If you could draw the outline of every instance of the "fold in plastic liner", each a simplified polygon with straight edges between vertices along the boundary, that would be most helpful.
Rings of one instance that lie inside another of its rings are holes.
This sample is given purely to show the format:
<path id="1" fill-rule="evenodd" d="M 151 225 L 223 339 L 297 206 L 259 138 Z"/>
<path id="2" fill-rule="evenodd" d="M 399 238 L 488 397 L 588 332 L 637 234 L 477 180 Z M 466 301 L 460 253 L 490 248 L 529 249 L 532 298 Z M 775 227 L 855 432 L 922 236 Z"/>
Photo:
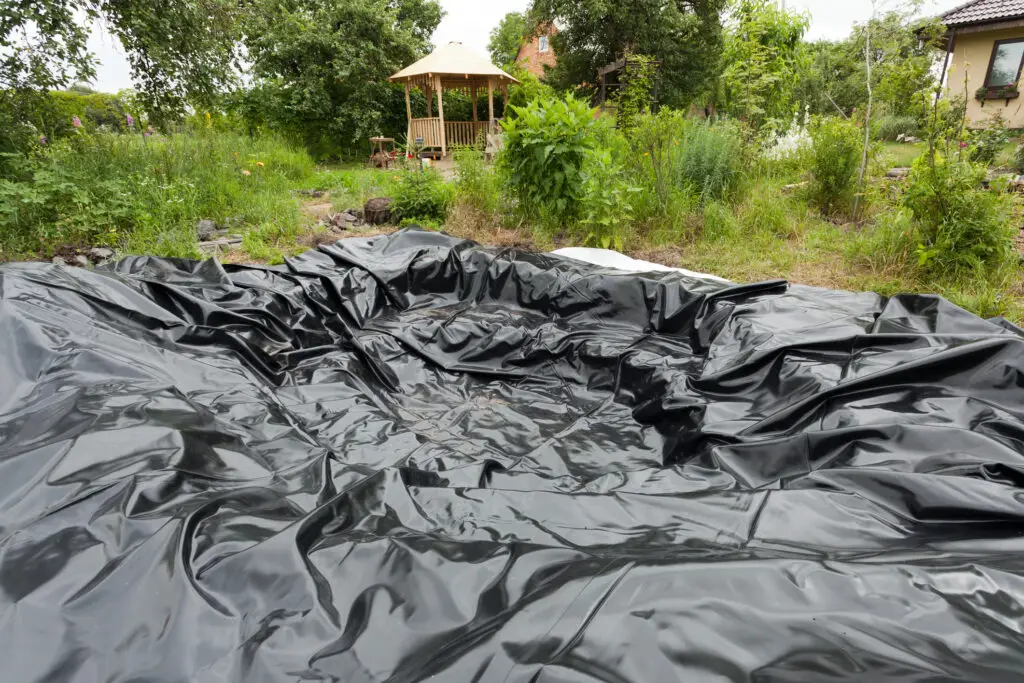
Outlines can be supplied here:
<path id="1" fill-rule="evenodd" d="M 982 320 L 937 297 L 836 292 L 775 282 L 744 286 L 678 272 L 625 273 L 558 256 L 492 250 L 434 233 L 406 233 L 337 243 L 272 269 L 131 257 L 107 272 L 17 263 L 0 267 L 0 680 L 15 682 L 433 682 L 1020 681 L 1024 662 L 1024 333 L 1006 322 Z"/>

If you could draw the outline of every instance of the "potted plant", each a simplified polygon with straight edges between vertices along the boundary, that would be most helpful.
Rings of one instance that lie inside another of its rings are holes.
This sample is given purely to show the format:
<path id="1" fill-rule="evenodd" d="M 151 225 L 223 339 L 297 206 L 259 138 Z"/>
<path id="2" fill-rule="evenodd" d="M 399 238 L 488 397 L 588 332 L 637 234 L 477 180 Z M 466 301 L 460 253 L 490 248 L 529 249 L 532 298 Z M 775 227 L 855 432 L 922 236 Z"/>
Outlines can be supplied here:
<path id="1" fill-rule="evenodd" d="M 984 86 L 978 89 L 975 94 L 975 99 L 984 106 L 985 102 L 989 100 L 996 100 L 1003 99 L 1008 104 L 1010 100 L 1018 98 L 1020 94 L 1016 84 L 1003 86 L 991 87 Z"/>

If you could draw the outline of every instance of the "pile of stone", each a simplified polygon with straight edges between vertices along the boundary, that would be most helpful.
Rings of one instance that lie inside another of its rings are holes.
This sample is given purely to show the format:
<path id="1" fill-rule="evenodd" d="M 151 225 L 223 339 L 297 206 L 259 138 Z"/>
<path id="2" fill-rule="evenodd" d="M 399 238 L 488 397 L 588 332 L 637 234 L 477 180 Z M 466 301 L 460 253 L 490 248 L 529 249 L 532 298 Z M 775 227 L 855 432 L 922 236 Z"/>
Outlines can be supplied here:
<path id="1" fill-rule="evenodd" d="M 199 220 L 196 225 L 196 231 L 199 249 L 207 253 L 216 254 L 223 250 L 229 250 L 242 244 L 243 238 L 241 234 L 233 233 L 231 228 L 242 223 L 241 216 L 228 220 L 226 225 L 220 227 L 213 220 Z"/>
<path id="2" fill-rule="evenodd" d="M 84 251 L 76 253 L 70 250 L 66 250 L 61 254 L 53 257 L 50 261 L 56 265 L 71 266 L 86 268 L 92 266 L 100 266 L 106 264 L 114 258 L 116 252 L 112 249 L 107 247 L 94 247 Z"/>
<path id="3" fill-rule="evenodd" d="M 342 233 L 364 226 L 361 213 L 355 209 L 349 209 L 342 212 L 330 214 L 320 221 L 320 225 L 329 229 L 333 232 Z"/>

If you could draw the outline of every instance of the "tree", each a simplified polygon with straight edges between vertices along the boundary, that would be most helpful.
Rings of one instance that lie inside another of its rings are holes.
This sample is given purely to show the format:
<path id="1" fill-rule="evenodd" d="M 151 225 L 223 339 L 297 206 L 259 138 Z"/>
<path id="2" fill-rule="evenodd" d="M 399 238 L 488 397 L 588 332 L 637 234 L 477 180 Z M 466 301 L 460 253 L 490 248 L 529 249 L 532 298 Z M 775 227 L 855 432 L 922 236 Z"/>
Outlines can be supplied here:
<path id="1" fill-rule="evenodd" d="M 874 17 L 866 24 L 855 26 L 851 40 L 852 46 L 860 56 L 862 79 L 866 73 L 865 55 L 870 63 L 873 94 L 881 110 L 886 114 L 922 116 L 920 93 L 935 89 L 936 46 L 942 44 L 939 38 L 945 31 L 940 21 L 934 19 L 920 20 L 914 18 L 922 5 L 919 1 L 904 3 L 895 9 Z M 879 7 L 884 8 L 885 2 L 878 2 Z"/>
<path id="2" fill-rule="evenodd" d="M 737 117 L 742 117 L 758 125 L 769 119 L 790 119 L 793 110 L 795 77 L 808 56 L 802 39 L 810 24 L 810 16 L 805 13 L 788 12 L 777 7 L 775 0 L 735 0 L 730 8 L 730 18 L 727 24 L 719 92 L 720 108 Z"/>
<path id="3" fill-rule="evenodd" d="M 178 112 L 188 102 L 210 100 L 234 78 L 237 61 L 238 20 L 244 4 L 230 0 L 124 0 L 23 0 L 0 3 L 0 90 L 25 94 L 66 87 L 75 81 L 89 81 L 95 76 L 95 60 L 87 51 L 88 25 L 103 23 L 123 45 L 142 100 L 154 114 Z"/>
<path id="4" fill-rule="evenodd" d="M 722 29 L 720 15 L 728 0 L 635 0 L 628 3 L 603 0 L 535 0 L 531 13 L 537 22 L 556 22 L 565 27 L 551 39 L 559 61 L 547 78 L 557 87 L 573 88 L 595 83 L 598 69 L 631 53 L 647 54 L 660 61 L 662 78 L 659 99 L 669 106 L 684 106 L 712 83 L 722 48 Z"/>
<path id="5" fill-rule="evenodd" d="M 868 101 L 865 54 L 869 35 L 871 44 L 870 56 L 872 75 L 872 87 L 876 108 L 881 114 L 923 117 L 922 103 L 928 99 L 921 95 L 935 89 L 937 46 L 946 47 L 938 38 L 944 30 L 939 21 L 915 19 L 918 3 L 908 3 L 893 10 L 879 14 L 864 24 L 856 25 L 850 37 L 841 41 L 820 41 L 808 45 L 808 66 L 797 75 L 796 99 L 809 105 L 814 113 L 834 114 L 837 108 L 849 116 L 854 109 L 864 109 Z"/>
<path id="6" fill-rule="evenodd" d="M 504 68 L 514 64 L 520 48 L 525 40 L 528 30 L 527 18 L 524 13 L 513 12 L 507 14 L 495 28 L 491 31 L 488 49 L 493 63 Z"/>
<path id="7" fill-rule="evenodd" d="M 315 154 L 326 155 L 337 153 L 339 146 L 357 142 L 380 132 L 405 130 L 405 109 L 403 88 L 386 82 L 388 77 L 423 56 L 430 47 L 430 38 L 443 16 L 437 0 L 265 0 L 248 22 L 246 44 L 262 106 L 269 120 L 301 137 Z"/>

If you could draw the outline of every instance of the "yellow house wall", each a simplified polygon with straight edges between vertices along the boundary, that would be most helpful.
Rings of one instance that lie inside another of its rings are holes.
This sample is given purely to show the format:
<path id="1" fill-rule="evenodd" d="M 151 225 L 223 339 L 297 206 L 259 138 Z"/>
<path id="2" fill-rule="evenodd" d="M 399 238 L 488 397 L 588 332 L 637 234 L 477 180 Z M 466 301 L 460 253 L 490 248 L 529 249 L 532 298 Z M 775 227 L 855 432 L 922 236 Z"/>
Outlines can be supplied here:
<path id="1" fill-rule="evenodd" d="M 1024 27 L 993 31 L 964 34 L 957 36 L 949 73 L 947 77 L 947 91 L 954 95 L 963 95 L 966 91 L 967 105 L 967 117 L 972 125 L 982 125 L 996 111 L 1000 111 L 1007 121 L 1007 125 L 1012 128 L 1024 128 L 1024 97 L 1013 100 L 1007 105 L 1005 100 L 988 100 L 983 105 L 975 99 L 975 92 L 984 85 L 992 55 L 995 41 L 1016 38 L 1024 38 Z"/>

